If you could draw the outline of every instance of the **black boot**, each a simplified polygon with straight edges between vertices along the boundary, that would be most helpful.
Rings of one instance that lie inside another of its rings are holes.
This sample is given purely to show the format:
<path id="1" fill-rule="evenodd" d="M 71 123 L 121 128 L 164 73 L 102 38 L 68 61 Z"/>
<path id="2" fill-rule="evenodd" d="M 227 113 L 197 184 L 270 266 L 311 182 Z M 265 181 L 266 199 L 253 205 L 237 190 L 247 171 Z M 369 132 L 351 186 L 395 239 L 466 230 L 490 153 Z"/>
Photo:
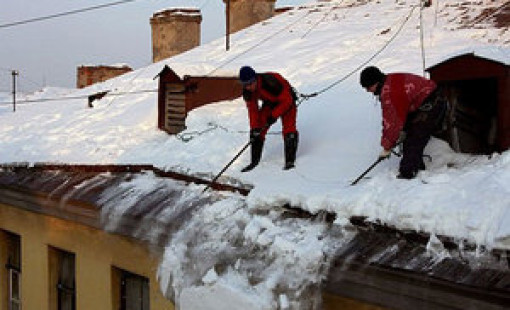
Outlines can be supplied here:
<path id="1" fill-rule="evenodd" d="M 297 132 L 294 133 L 289 133 L 285 135 L 284 140 L 285 163 L 284 170 L 288 170 L 294 168 L 295 166 L 296 153 L 297 151 L 299 136 Z"/>
<path id="2" fill-rule="evenodd" d="M 242 172 L 246 172 L 251 170 L 257 166 L 259 164 L 262 152 L 264 141 L 259 137 L 255 137 L 257 138 L 254 138 L 251 144 L 251 163 L 247 166 L 240 171 Z"/>

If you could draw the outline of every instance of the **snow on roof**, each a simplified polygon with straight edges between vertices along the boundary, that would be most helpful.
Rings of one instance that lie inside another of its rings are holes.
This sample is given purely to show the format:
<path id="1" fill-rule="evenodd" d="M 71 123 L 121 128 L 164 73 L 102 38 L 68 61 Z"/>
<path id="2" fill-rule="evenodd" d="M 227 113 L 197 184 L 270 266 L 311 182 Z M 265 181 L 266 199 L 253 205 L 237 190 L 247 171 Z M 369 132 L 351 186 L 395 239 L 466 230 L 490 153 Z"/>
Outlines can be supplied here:
<path id="1" fill-rule="evenodd" d="M 129 65 L 126 63 L 116 63 L 112 64 L 86 64 L 80 65 L 80 67 L 97 68 L 103 67 L 108 68 L 116 68 L 120 69 L 129 68 Z"/>
<path id="2" fill-rule="evenodd" d="M 510 47 L 506 46 L 470 46 L 445 55 L 438 59 L 432 60 L 429 68 L 433 67 L 446 61 L 453 58 L 465 55 L 472 54 L 478 57 L 483 58 L 497 62 L 507 65 L 510 65 Z"/>
<path id="3" fill-rule="evenodd" d="M 192 17 L 199 16 L 201 15 L 200 10 L 199 8 L 193 7 L 173 7 L 175 8 L 170 8 L 158 11 L 156 11 L 153 15 L 154 18 L 163 17 L 168 15 L 177 16 L 175 15 L 184 16 L 188 16 Z"/>
<path id="4" fill-rule="evenodd" d="M 299 106 L 297 127 L 301 133 L 295 170 L 283 171 L 283 149 L 280 123 L 274 125 L 266 138 L 261 164 L 247 174 L 239 170 L 250 162 L 249 151 L 242 154 L 224 174 L 224 179 L 235 179 L 255 186 L 247 198 L 232 197 L 203 210 L 188 231 L 178 232 L 166 252 L 160 268 L 163 289 L 167 293 L 168 286 L 191 289 L 195 284 L 205 289 L 214 275 L 241 288 L 247 283 L 239 264 L 233 263 L 218 269 L 196 270 L 193 284 L 180 276 L 187 273 L 185 241 L 193 237 L 193 227 L 200 227 L 205 221 L 213 234 L 197 253 L 209 253 L 212 248 L 226 253 L 222 239 L 228 233 L 249 238 L 253 244 L 266 247 L 276 259 L 258 287 L 247 287 L 248 296 L 257 296 L 261 302 L 284 303 L 289 296 L 272 296 L 276 283 L 296 284 L 280 272 L 290 259 L 298 270 L 315 270 L 327 246 L 314 222 L 301 221 L 292 229 L 273 219 L 274 208 L 287 204 L 316 213 L 324 211 L 336 213 L 335 227 L 342 227 L 351 216 L 362 216 L 394 227 L 450 236 L 456 240 L 465 240 L 487 248 L 510 249 L 510 151 L 489 156 L 455 154 L 446 143 L 433 138 L 424 152 L 433 158 L 426 162 L 427 170 L 411 181 L 395 179 L 400 159 L 394 156 L 381 163 L 355 187 L 348 185 L 376 160 L 380 151 L 381 111 L 374 98 L 360 87 L 358 80 L 359 69 L 367 65 L 378 65 L 384 72 L 399 71 L 422 73 L 422 57 L 418 32 L 420 18 L 414 1 L 367 1 L 343 0 L 295 9 L 233 34 L 231 49 L 226 53 L 223 38 L 162 61 L 66 95 L 79 99 L 18 104 L 16 113 L 0 112 L 0 158 L 5 162 L 115 163 L 122 164 L 150 163 L 158 168 L 213 178 L 248 141 L 249 131 L 246 108 L 242 99 L 205 106 L 190 112 L 186 120 L 187 129 L 179 135 L 171 136 L 157 130 L 157 80 L 152 79 L 167 65 L 179 75 L 236 75 L 241 66 L 250 65 L 258 72 L 277 71 L 304 95 L 327 89 L 318 96 L 305 101 Z M 497 46 L 507 55 L 510 32 L 493 29 L 450 28 L 452 17 L 462 16 L 456 5 L 479 6 L 462 0 L 439 1 L 437 7 L 423 10 L 425 52 L 427 59 L 437 59 L 444 55 L 457 53 L 461 46 L 485 46 L 475 52 L 508 64 L 508 58 L 486 52 Z M 120 96 L 104 96 L 91 110 L 80 96 L 101 90 L 124 93 Z M 150 174 L 137 179 L 133 184 L 138 190 L 131 193 L 150 192 L 153 185 Z M 298 285 L 319 280 L 308 274 L 299 278 Z M 217 256 L 211 260 L 199 267 L 215 266 Z M 499 5 L 490 0 L 481 0 L 482 5 Z M 401 25 L 403 30 L 392 39 Z M 238 227 L 235 218 L 244 224 Z"/>

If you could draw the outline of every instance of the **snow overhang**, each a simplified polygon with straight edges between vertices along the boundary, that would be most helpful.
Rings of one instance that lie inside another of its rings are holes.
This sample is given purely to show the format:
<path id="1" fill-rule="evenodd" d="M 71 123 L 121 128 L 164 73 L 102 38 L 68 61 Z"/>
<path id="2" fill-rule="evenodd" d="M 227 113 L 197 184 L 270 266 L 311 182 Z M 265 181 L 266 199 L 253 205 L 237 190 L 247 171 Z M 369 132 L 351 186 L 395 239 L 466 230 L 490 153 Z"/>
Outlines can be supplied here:
<path id="1" fill-rule="evenodd" d="M 328 214 L 312 214 L 286 206 L 281 214 L 283 218 L 305 219 L 312 223 L 323 222 L 331 227 L 324 232 L 339 240 L 337 251 L 327 259 L 331 264 L 326 271 L 323 292 L 364 301 L 395 309 L 406 309 L 406 305 L 421 305 L 424 309 L 439 305 L 447 308 L 454 301 L 465 309 L 473 305 L 481 309 L 501 309 L 510 303 L 510 272 L 507 252 L 496 252 L 468 245 L 459 246 L 455 240 L 412 232 L 406 232 L 367 222 L 365 218 L 352 218 L 347 227 L 332 224 L 335 219 Z M 170 237 L 199 210 L 223 199 L 221 195 L 205 195 L 190 182 L 178 181 L 157 175 L 158 171 L 149 165 L 115 166 L 54 165 L 48 164 L 31 166 L 21 165 L 0 166 L 0 203 L 26 210 L 77 222 L 113 233 L 138 239 L 162 247 L 166 245 Z M 356 231 L 356 236 L 346 243 L 338 230 L 349 229 Z"/>
<path id="2" fill-rule="evenodd" d="M 505 47 L 487 46 L 481 46 L 479 47 L 471 47 L 459 50 L 454 53 L 449 54 L 436 59 L 431 62 L 432 64 L 425 70 L 429 71 L 442 64 L 453 59 L 468 55 L 472 55 L 481 58 L 498 63 L 506 65 L 510 65 L 510 48 Z"/>

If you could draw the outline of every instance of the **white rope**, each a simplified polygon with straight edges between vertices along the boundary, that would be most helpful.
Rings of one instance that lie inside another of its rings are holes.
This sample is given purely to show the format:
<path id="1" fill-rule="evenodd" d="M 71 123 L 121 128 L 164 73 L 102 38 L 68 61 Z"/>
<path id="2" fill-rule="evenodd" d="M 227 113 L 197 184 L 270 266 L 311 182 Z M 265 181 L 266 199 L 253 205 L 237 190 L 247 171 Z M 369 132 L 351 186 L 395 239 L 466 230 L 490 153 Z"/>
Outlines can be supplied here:
<path id="1" fill-rule="evenodd" d="M 422 69 L 423 77 L 425 77 L 425 57 L 424 40 L 423 21 L 423 8 L 424 10 L 423 0 L 419 0 L 420 2 L 420 43 L 421 49 L 422 65 Z"/>

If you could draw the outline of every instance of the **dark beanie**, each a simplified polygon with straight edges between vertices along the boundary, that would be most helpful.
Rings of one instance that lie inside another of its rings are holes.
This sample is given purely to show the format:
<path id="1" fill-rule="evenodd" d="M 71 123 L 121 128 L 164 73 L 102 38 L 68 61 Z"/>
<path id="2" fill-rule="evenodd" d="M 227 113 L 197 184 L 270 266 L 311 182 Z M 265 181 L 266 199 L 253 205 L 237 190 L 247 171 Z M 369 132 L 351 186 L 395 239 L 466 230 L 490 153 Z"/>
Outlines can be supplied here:
<path id="1" fill-rule="evenodd" d="M 252 67 L 248 66 L 243 66 L 240 70 L 239 74 L 239 78 L 242 84 L 248 84 L 254 81 L 255 81 L 256 76 L 256 72 L 255 71 Z"/>
<path id="2" fill-rule="evenodd" d="M 385 74 L 380 71 L 377 67 L 373 66 L 369 66 L 362 70 L 361 74 L 360 75 L 360 83 L 362 87 L 367 88 L 377 83 L 377 82 L 381 82 L 384 80 Z"/>

